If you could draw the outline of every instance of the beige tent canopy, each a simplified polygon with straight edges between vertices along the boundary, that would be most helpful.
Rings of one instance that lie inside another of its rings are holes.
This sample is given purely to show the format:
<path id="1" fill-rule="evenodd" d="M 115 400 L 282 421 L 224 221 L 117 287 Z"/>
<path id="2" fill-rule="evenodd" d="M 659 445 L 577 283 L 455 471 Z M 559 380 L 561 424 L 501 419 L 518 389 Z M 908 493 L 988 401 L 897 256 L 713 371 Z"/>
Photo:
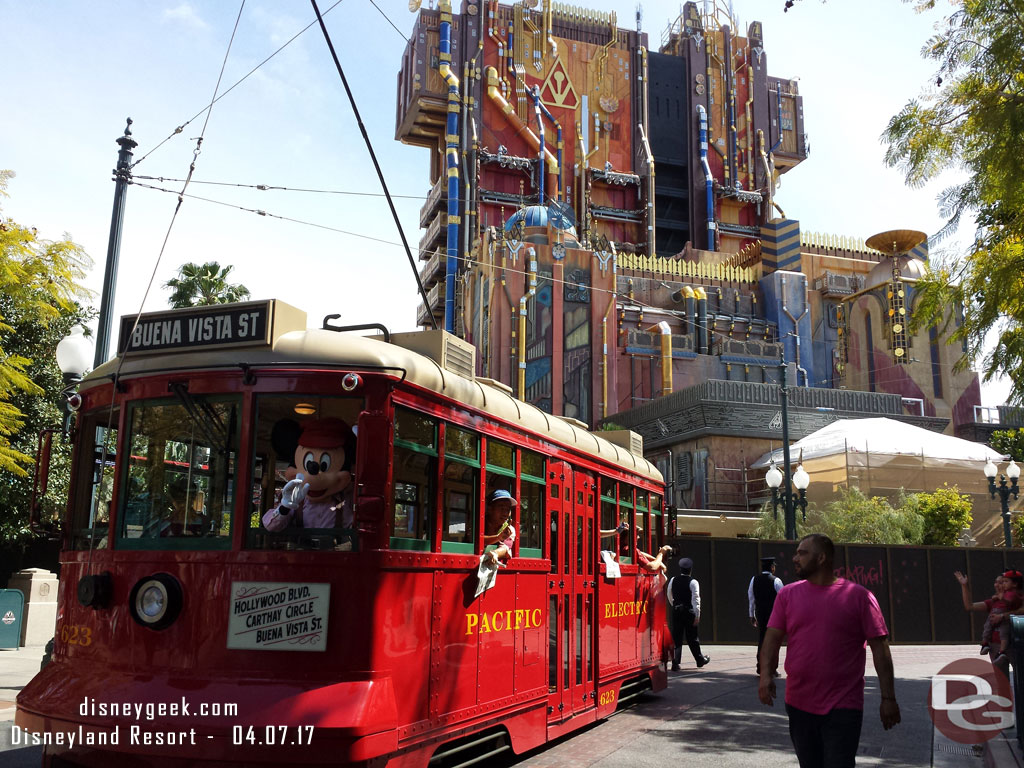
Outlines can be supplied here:
<path id="1" fill-rule="evenodd" d="M 1005 459 L 1002 455 L 985 445 L 938 433 L 888 418 L 840 419 L 792 444 L 790 451 L 793 464 L 799 461 L 802 452 L 803 466 L 810 476 L 807 499 L 822 506 L 832 500 L 840 487 L 856 487 L 869 496 L 882 496 L 895 504 L 901 491 L 908 493 L 937 490 L 945 483 L 970 496 L 974 506 L 973 536 L 982 544 L 991 545 L 1002 541 L 1002 534 L 999 501 L 990 499 L 983 470 L 985 462 L 990 459 L 998 464 Z M 784 462 L 781 448 L 763 455 L 752 467 L 763 468 L 774 462 L 780 465 Z"/>

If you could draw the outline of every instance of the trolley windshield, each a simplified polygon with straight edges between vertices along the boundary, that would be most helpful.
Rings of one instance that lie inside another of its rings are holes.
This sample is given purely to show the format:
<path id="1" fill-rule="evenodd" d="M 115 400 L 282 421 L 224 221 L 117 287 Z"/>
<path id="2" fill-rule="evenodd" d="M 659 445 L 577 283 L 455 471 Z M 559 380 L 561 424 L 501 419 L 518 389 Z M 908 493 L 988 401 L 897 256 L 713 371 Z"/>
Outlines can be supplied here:
<path id="1" fill-rule="evenodd" d="M 236 489 L 240 397 L 192 395 L 180 388 L 175 399 L 133 402 L 129 406 L 125 469 L 122 475 L 121 513 L 117 534 L 118 547 L 126 549 L 208 549 L 229 547 L 231 540 L 231 517 Z"/>

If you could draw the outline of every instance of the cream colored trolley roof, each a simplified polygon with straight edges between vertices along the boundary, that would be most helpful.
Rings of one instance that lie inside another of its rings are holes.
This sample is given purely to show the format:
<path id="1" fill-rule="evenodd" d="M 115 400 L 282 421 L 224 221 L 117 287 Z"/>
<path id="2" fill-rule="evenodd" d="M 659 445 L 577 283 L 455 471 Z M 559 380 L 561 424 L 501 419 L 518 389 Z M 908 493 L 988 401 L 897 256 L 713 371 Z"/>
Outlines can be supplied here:
<path id="1" fill-rule="evenodd" d="M 117 376 L 122 380 L 182 370 L 225 370 L 245 363 L 253 369 L 282 366 L 315 368 L 319 366 L 363 368 L 389 368 L 405 370 L 406 381 L 533 432 L 553 442 L 600 458 L 658 483 L 663 481 L 661 473 L 647 460 L 587 430 L 575 426 L 516 398 L 488 380 L 470 379 L 447 370 L 434 360 L 398 345 L 371 338 L 321 329 L 309 329 L 281 334 L 268 346 L 242 348 L 220 347 L 214 350 L 182 350 L 169 354 L 127 354 Z M 114 358 L 98 368 L 83 379 L 79 389 L 84 390 L 105 383 L 118 369 L 120 358 Z"/>

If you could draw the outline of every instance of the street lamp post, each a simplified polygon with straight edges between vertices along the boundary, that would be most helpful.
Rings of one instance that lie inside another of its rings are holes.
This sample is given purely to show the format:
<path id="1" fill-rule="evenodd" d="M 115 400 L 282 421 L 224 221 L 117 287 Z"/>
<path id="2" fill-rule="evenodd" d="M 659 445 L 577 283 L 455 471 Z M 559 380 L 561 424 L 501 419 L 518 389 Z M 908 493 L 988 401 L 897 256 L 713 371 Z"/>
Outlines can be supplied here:
<path id="1" fill-rule="evenodd" d="M 113 321 L 114 299 L 122 232 L 124 223 L 124 213 L 126 202 L 127 186 L 131 183 L 132 151 L 138 144 L 132 137 L 130 127 L 133 121 L 128 117 L 124 134 L 116 140 L 120 148 L 116 167 L 114 171 L 115 191 L 102 290 L 100 298 L 100 303 L 93 368 L 99 367 L 106 360 Z"/>
<path id="2" fill-rule="evenodd" d="M 75 326 L 68 335 L 59 342 L 56 347 L 56 355 L 58 366 L 61 370 L 65 386 L 64 393 L 66 398 L 65 405 L 64 435 L 68 434 L 71 416 L 70 398 L 75 387 L 80 382 L 89 366 L 89 361 L 92 354 L 92 348 L 89 342 L 84 336 L 84 332 L 82 326 Z"/>
<path id="3" fill-rule="evenodd" d="M 1012 459 L 1007 467 L 1005 474 L 999 476 L 999 485 L 997 486 L 995 480 L 998 471 L 996 466 L 990 458 L 984 467 L 984 474 L 988 479 L 991 498 L 995 499 L 998 492 L 1000 499 L 1004 533 L 1005 547 L 1012 547 L 1011 518 L 1009 507 L 1009 498 L 1012 493 L 1014 499 L 1018 499 L 1018 481 L 1021 471 L 1019 466 Z M 1011 480 L 1011 485 L 1007 486 L 1007 478 Z"/>
<path id="4" fill-rule="evenodd" d="M 796 507 L 800 507 L 803 518 L 806 522 L 806 490 L 809 484 L 809 476 L 800 463 L 791 478 L 786 477 L 786 487 L 779 491 L 784 479 L 783 472 L 778 469 L 773 461 L 765 477 L 766 483 L 771 490 L 773 509 L 777 520 L 780 500 L 784 511 L 785 535 L 788 540 L 793 540 L 797 539 L 796 522 Z"/>
<path id="5" fill-rule="evenodd" d="M 791 461 L 788 426 L 788 406 L 787 365 L 785 358 L 785 348 L 783 343 L 780 356 L 780 389 L 783 453 L 783 471 L 778 470 L 773 461 L 765 477 L 766 482 L 772 492 L 773 509 L 777 520 L 780 497 L 784 507 L 785 535 L 788 540 L 795 540 L 797 535 L 796 526 L 796 506 L 800 506 L 805 521 L 806 519 L 806 489 L 809 483 L 809 475 L 803 470 L 802 459 L 795 473 L 791 476 Z M 784 487 L 780 493 L 779 488 L 784 484 Z M 800 493 L 795 493 L 794 488 Z"/>

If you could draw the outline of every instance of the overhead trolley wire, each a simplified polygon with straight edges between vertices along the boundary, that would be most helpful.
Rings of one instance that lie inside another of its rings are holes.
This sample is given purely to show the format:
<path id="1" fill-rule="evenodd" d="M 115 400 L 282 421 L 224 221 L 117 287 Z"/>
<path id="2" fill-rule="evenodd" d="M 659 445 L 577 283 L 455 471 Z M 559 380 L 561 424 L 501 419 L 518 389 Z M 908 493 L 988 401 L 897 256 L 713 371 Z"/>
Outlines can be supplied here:
<path id="1" fill-rule="evenodd" d="M 131 164 L 130 169 L 138 165 L 175 136 L 183 132 L 184 128 L 205 112 L 211 109 L 213 105 L 228 94 L 303 34 L 317 22 L 310 22 L 308 25 L 294 35 L 287 41 L 222 93 L 216 96 L 213 102 L 198 112 L 191 118 L 175 128 L 170 134 L 142 156 Z M 329 13 L 344 0 L 336 0 L 336 2 L 324 11 L 324 15 Z"/>
<path id="2" fill-rule="evenodd" d="M 351 191 L 279 186 L 263 184 L 249 184 L 192 179 L 192 184 L 203 184 L 207 185 L 233 187 L 263 191 L 281 191 L 350 196 L 377 197 L 383 197 L 385 193 Z M 132 178 L 162 182 L 179 182 L 184 180 L 175 178 L 137 175 Z M 427 195 L 391 195 L 396 199 L 426 200 Z"/>
<path id="3" fill-rule="evenodd" d="M 370 2 L 373 6 L 388 22 L 403 39 L 409 42 L 409 37 L 408 39 L 391 19 L 377 4 L 374 0 L 370 0 Z"/>
<path id="4" fill-rule="evenodd" d="M 404 247 L 412 270 L 432 327 L 437 330 L 437 322 L 430 310 L 430 303 L 418 271 L 393 201 L 391 197 L 382 171 L 378 162 L 361 116 L 337 55 L 334 46 L 315 0 L 311 0 L 311 3 L 350 103 L 365 144 L 376 171 Z"/>
<path id="5" fill-rule="evenodd" d="M 184 197 L 235 209 L 265 217 L 303 225 L 347 235 L 396 247 L 402 247 L 401 243 L 371 236 L 318 223 L 275 214 L 262 209 L 251 208 L 236 204 L 217 200 L 193 194 L 184 194 Z M 173 190 L 137 182 L 133 186 L 173 194 L 178 194 Z"/>

